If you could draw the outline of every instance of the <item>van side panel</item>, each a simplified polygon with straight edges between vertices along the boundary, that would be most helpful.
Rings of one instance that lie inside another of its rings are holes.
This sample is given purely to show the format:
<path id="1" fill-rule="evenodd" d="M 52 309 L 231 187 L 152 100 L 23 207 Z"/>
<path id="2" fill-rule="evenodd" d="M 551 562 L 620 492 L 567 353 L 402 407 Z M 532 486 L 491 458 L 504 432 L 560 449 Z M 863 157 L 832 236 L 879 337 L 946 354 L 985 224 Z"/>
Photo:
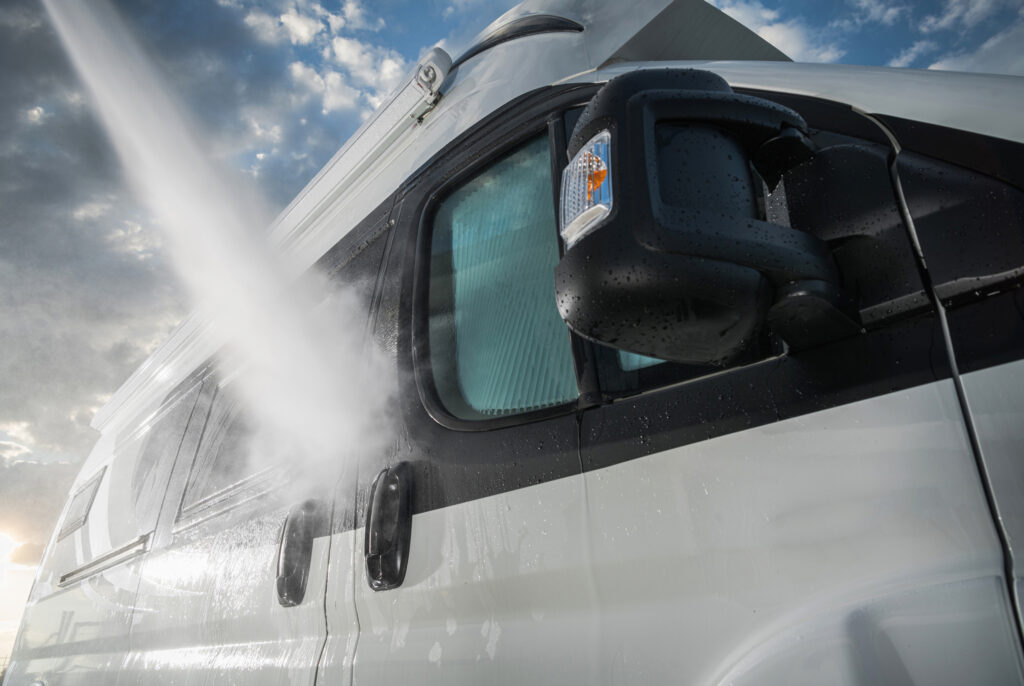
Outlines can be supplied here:
<path id="1" fill-rule="evenodd" d="M 151 552 L 146 559 L 132 632 L 132 654 L 123 668 L 123 681 L 129 683 L 190 685 L 229 683 L 264 684 L 311 684 L 325 634 L 323 602 L 325 587 L 328 541 L 325 536 L 314 541 L 305 601 L 297 607 L 282 608 L 276 594 L 276 564 L 282 528 L 289 509 L 284 503 L 265 508 L 254 504 L 208 520 L 176 535 L 168 546 Z"/>
<path id="2" fill-rule="evenodd" d="M 129 651 L 129 629 L 139 581 L 141 559 L 149 545 L 174 455 L 153 455 L 150 427 L 168 417 L 182 429 L 195 396 L 176 397 L 166 408 L 122 435 L 105 434 L 101 437 L 85 465 L 45 556 L 27 607 L 10 672 L 12 680 L 42 678 L 49 684 L 111 684 L 111 674 L 119 670 Z M 75 503 L 80 490 L 103 472 L 90 503 Z M 71 530 L 68 520 L 88 505 L 83 524 Z"/>
<path id="3" fill-rule="evenodd" d="M 586 473 L 591 548 L 601 605 L 601 657 L 607 683 L 866 684 L 1020 684 L 1017 640 L 1003 584 L 1002 553 L 982 491 L 951 382 L 945 380 L 661 452 Z M 600 437 L 600 423 L 617 420 L 593 415 L 583 436 Z"/>
<path id="4" fill-rule="evenodd" d="M 1024 453 L 1024 424 L 1021 414 L 1024 403 L 1024 360 L 965 374 L 963 381 L 985 463 L 990 473 L 997 505 L 1013 556 L 1013 571 L 1017 597 L 1017 612 L 1021 612 L 1021 598 L 1024 593 Z"/>

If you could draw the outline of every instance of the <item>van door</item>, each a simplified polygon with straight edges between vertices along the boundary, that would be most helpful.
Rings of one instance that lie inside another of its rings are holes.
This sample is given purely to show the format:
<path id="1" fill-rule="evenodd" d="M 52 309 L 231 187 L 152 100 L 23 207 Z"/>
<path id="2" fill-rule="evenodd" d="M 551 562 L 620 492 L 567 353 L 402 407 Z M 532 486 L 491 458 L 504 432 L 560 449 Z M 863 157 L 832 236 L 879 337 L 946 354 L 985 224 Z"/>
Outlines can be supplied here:
<path id="1" fill-rule="evenodd" d="M 610 402 L 583 414 L 581 444 L 588 510 L 588 536 L 601 615 L 599 683 L 719 683 L 746 684 L 839 683 L 1020 684 L 1019 643 L 1003 582 L 1003 554 L 964 425 L 938 319 L 918 272 L 888 176 L 888 142 L 872 124 L 843 106 L 793 97 L 779 99 L 808 118 L 818 151 L 813 161 L 789 173 L 764 204 L 770 220 L 814 232 L 829 243 L 847 289 L 857 296 L 863 333 L 796 352 L 769 334 L 743 362 L 726 369 L 671 364 L 607 349 L 599 353 L 602 391 Z"/>
<path id="2" fill-rule="evenodd" d="M 455 684 L 516 684 L 596 681 L 594 609 L 577 438 L 580 391 L 569 332 L 558 316 L 553 297 L 553 268 L 559 256 L 555 211 L 555 183 L 564 160 L 560 118 L 550 113 L 566 102 L 578 103 L 580 92 L 565 89 L 534 94 L 510 106 L 440 154 L 404 192 L 374 330 L 376 344 L 390 354 L 401 391 L 395 409 L 395 442 L 387 454 L 367 455 L 361 463 L 355 520 L 356 572 L 353 581 L 360 633 L 353 672 L 355 684 L 403 684 L 427 680 Z"/>
<path id="3" fill-rule="evenodd" d="M 310 530 L 308 573 L 303 602 L 286 607 L 276 590 L 278 560 L 289 544 L 282 534 L 286 525 L 304 516 L 318 516 L 326 523 L 328 512 L 301 513 L 277 488 L 285 476 L 278 468 L 261 468 L 248 460 L 249 438 L 255 433 L 235 389 L 211 374 L 205 378 L 199 406 L 193 416 L 165 503 L 161 525 L 144 563 L 132 628 L 132 654 L 122 676 L 127 683 L 180 684 L 241 683 L 312 683 L 316 663 L 326 632 L 323 620 L 323 597 L 326 572 L 326 538 Z"/>
<path id="4" fill-rule="evenodd" d="M 920 242 L 929 280 L 948 317 L 953 352 L 961 376 L 963 400 L 970 409 L 973 437 L 1007 556 L 1007 569 L 1019 618 L 1024 579 L 1024 464 L 1021 453 L 1024 437 L 1021 409 L 1024 405 L 1024 246 L 1024 145 L 985 136 L 887 117 L 880 118 L 903 147 L 897 163 L 907 206 Z"/>
<path id="5" fill-rule="evenodd" d="M 327 483 L 317 492 L 295 489 L 294 465 L 279 456 L 267 463 L 253 458 L 262 448 L 258 430 L 231 381 L 211 372 L 204 378 L 202 394 L 185 437 L 166 498 L 161 523 L 144 565 L 132 630 L 132 659 L 125 669 L 126 682 L 153 684 L 313 684 L 330 629 L 339 646 L 354 646 L 356 632 L 352 608 L 334 605 L 330 627 L 325 614 L 333 512 L 351 511 L 355 485 L 350 476 L 338 484 Z M 341 289 L 354 290 L 363 316 L 354 335 L 361 335 L 385 242 L 358 226 L 322 258 L 317 268 Z M 338 446 L 337 459 L 351 459 L 348 446 Z M 386 213 L 369 224 L 386 226 Z M 319 315 L 330 316 L 331 308 L 326 306 Z"/>

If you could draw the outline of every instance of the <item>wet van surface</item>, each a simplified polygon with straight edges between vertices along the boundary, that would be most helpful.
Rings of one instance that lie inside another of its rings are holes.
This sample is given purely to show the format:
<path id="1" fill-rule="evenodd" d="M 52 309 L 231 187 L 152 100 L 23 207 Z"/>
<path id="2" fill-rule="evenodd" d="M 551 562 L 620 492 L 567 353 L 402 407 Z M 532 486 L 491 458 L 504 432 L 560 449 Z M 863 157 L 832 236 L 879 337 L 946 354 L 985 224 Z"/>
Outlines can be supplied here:
<path id="1" fill-rule="evenodd" d="M 354 329 L 394 395 L 373 423 L 379 442 L 339 447 L 346 468 L 298 488 L 289 463 L 253 461 L 264 437 L 238 389 L 245 373 L 199 314 L 191 316 L 96 416 L 101 437 L 72 489 L 39 571 L 4 684 L 563 684 L 1014 684 L 1023 682 L 1021 624 L 1024 341 L 1024 144 L 1022 79 L 790 63 L 773 47 L 703 2 L 646 2 L 634 7 L 569 1 L 524 4 L 494 23 L 462 58 L 435 49 L 279 217 L 270 235 L 291 269 L 318 273 L 355 303 Z"/>

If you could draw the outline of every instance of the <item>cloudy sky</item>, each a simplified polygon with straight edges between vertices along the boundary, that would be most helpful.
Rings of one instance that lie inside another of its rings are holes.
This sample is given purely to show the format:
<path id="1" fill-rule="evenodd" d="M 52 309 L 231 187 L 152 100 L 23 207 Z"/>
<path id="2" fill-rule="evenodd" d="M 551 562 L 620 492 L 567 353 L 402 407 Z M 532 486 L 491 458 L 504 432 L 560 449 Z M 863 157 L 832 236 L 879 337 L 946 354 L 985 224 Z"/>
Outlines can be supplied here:
<path id="1" fill-rule="evenodd" d="M 34 567 L 77 468 L 97 437 L 89 425 L 92 415 L 188 311 L 189 305 L 164 250 L 159 227 L 135 198 L 39 0 L 0 0 L 0 301 L 0 615 L 0 658 L 13 631 Z M 174 94 L 194 116 L 212 155 L 279 210 L 338 148 L 422 54 L 439 40 L 454 55 L 486 24 L 515 3 L 504 0 L 115 0 L 115 5 L 153 59 Z M 767 0 L 763 1 L 715 0 L 717 5 L 798 60 L 1024 74 L 1024 0 Z"/>

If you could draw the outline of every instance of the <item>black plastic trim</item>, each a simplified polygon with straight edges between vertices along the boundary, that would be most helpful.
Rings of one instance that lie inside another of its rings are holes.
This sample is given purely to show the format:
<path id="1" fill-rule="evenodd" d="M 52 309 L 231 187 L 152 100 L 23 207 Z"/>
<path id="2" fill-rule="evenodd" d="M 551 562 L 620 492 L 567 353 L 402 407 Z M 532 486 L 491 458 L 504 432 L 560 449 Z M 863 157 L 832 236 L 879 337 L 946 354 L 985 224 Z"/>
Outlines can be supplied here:
<path id="1" fill-rule="evenodd" d="M 953 344 L 962 375 L 968 373 L 1018 361 L 1024 358 L 1024 287 L 1017 285 L 1006 292 L 988 297 L 967 306 L 949 308 L 947 312 Z"/>
<path id="2" fill-rule="evenodd" d="M 1020 189 L 1024 189 L 1024 144 L 979 133 L 882 114 L 870 113 L 892 131 L 903 150 L 921 154 L 996 178 Z M 888 146 L 888 141 L 876 126 L 854 111 L 849 104 L 820 98 L 757 89 L 737 87 L 734 91 L 768 99 L 798 111 L 811 128 L 826 130 L 860 138 Z"/>
<path id="3" fill-rule="evenodd" d="M 292 508 L 282 527 L 278 553 L 276 587 L 279 604 L 285 607 L 293 607 L 301 604 L 304 598 L 310 570 L 313 544 L 317 535 L 326 535 L 324 525 L 326 508 L 322 502 L 316 499 L 309 499 Z"/>
<path id="4" fill-rule="evenodd" d="M 919 153 L 987 175 L 1024 190 L 1024 144 L 983 134 L 881 114 L 872 114 L 892 131 L 903 150 Z"/>
<path id="5" fill-rule="evenodd" d="M 934 317 L 923 317 L 796 354 L 777 357 L 640 394 L 584 413 L 581 446 L 584 470 L 591 471 L 680 446 L 693 444 L 728 434 L 949 378 L 944 346 Z"/>
<path id="6" fill-rule="evenodd" d="M 889 142 L 877 128 L 854 111 L 849 104 L 821 98 L 751 88 L 735 87 L 735 92 L 771 101 L 797 111 L 811 129 L 825 130 L 868 141 L 888 147 Z"/>
<path id="7" fill-rule="evenodd" d="M 494 30 L 479 42 L 472 46 L 452 63 L 450 70 L 453 70 L 473 57 L 482 53 L 500 44 L 526 36 L 544 33 L 561 32 L 584 32 L 584 26 L 574 21 L 555 15 L 540 14 L 526 16 L 512 21 Z"/>
<path id="8" fill-rule="evenodd" d="M 401 462 L 391 467 L 381 470 L 371 485 L 366 510 L 363 548 L 368 586 L 375 592 L 390 590 L 402 586 L 408 569 L 412 524 L 411 496 L 413 489 L 413 474 L 407 462 Z"/>

